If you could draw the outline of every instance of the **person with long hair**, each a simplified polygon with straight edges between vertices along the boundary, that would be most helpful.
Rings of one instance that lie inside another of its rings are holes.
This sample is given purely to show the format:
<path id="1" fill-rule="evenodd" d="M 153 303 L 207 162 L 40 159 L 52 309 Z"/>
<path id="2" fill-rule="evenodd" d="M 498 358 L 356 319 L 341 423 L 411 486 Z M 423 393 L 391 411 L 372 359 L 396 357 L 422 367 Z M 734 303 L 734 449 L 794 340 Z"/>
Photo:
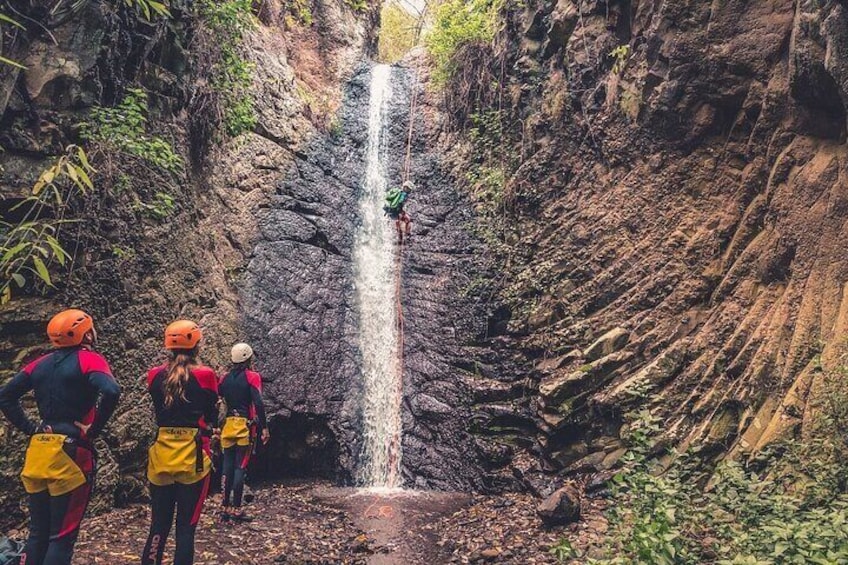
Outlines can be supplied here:
<path id="1" fill-rule="evenodd" d="M 217 431 L 214 427 L 217 422 L 218 383 L 215 371 L 199 364 L 198 353 L 202 332 L 195 322 L 179 319 L 165 329 L 165 349 L 170 352 L 169 362 L 150 370 L 147 375 L 148 391 L 152 398 L 158 430 L 155 441 L 149 451 L 148 474 L 152 512 L 150 531 L 141 559 L 142 565 L 158 565 L 162 563 L 164 547 L 176 515 L 176 545 L 173 565 L 192 565 L 194 558 L 194 543 L 196 529 L 207 494 L 211 477 L 211 460 L 210 439 Z"/>
<path id="2" fill-rule="evenodd" d="M 251 521 L 250 517 L 245 514 L 242 507 L 242 501 L 247 468 L 257 435 L 264 444 L 270 439 L 262 396 L 262 382 L 261 375 L 253 370 L 253 350 L 247 343 L 237 343 L 231 350 L 232 367 L 219 384 L 220 394 L 226 405 L 226 416 L 221 434 L 221 445 L 223 453 L 223 470 L 222 475 L 223 507 L 221 516 L 224 521 Z"/>
<path id="3" fill-rule="evenodd" d="M 30 436 L 21 478 L 29 498 L 30 519 L 29 534 L 20 562 L 29 565 L 69 565 L 71 561 L 81 522 L 89 502 L 95 475 L 96 458 L 91 442 L 100 435 L 117 405 L 121 391 L 106 360 L 92 349 L 98 337 L 91 316 L 80 310 L 71 309 L 53 316 L 46 329 L 54 350 L 28 364 L 0 390 L 0 409 L 16 429 Z M 34 391 L 40 421 L 31 420 L 21 407 L 20 398 L 30 391 Z"/>

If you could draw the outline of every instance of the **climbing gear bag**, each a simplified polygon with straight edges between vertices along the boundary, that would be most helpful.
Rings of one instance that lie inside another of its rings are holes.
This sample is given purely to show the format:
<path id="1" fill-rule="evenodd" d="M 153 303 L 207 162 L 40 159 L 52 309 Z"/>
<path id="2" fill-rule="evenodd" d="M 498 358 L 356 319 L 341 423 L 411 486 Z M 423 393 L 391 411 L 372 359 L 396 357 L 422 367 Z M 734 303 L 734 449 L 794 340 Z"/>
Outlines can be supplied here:
<path id="1" fill-rule="evenodd" d="M 93 472 L 94 463 L 92 450 L 81 441 L 61 434 L 37 433 L 31 437 L 26 453 L 25 462 L 21 477 L 25 489 L 30 495 L 48 490 L 51 496 L 61 496 L 72 491 L 88 482 L 89 474 Z"/>
<path id="2" fill-rule="evenodd" d="M 398 188 L 392 188 L 387 193 L 385 198 L 387 205 L 386 203 L 385 209 L 389 212 L 396 212 L 400 210 L 407 198 L 407 193 Z"/>
<path id="3" fill-rule="evenodd" d="M 159 427 L 156 440 L 149 450 L 149 456 L 147 476 L 150 482 L 158 486 L 167 486 L 175 483 L 186 484 L 192 484 L 205 478 L 211 470 L 211 458 L 204 448 L 202 433 L 199 428 L 181 427 Z"/>
<path id="4" fill-rule="evenodd" d="M 232 416 L 226 418 L 221 434 L 221 446 L 225 449 L 235 446 L 246 446 L 250 445 L 250 426 L 251 422 L 245 417 Z"/>

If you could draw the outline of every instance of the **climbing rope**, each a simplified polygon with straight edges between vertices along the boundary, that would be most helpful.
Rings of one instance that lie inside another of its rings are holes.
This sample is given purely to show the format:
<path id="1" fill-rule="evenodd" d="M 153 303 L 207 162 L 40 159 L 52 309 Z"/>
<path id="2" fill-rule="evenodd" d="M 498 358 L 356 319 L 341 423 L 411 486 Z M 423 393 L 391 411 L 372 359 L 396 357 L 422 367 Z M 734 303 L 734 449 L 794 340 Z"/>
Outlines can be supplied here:
<path id="1" fill-rule="evenodd" d="M 404 317 L 402 303 L 402 289 L 401 284 L 403 268 L 403 257 L 404 243 L 403 228 L 398 220 L 397 227 L 400 231 L 399 248 L 396 263 L 396 286 L 395 293 L 397 316 L 397 326 L 399 347 L 398 354 L 398 369 L 399 375 L 396 393 L 398 407 L 402 406 L 403 396 L 404 366 Z M 409 113 L 409 129 L 407 138 L 405 160 L 403 170 L 403 183 L 409 180 L 411 169 L 411 157 L 415 115 L 418 98 L 418 88 L 419 70 L 417 67 L 412 85 L 412 94 Z M 400 436 L 392 437 L 389 449 L 390 467 L 389 484 L 396 485 L 396 465 L 399 453 L 399 447 Z"/>

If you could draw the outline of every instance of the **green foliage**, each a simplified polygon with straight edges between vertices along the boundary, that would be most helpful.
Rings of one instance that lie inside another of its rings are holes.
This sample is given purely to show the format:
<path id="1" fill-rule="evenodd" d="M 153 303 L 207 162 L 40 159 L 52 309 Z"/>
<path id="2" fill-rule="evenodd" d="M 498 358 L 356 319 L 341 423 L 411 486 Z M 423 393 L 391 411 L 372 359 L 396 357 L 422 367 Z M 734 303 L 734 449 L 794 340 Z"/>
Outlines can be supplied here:
<path id="1" fill-rule="evenodd" d="M 504 154 L 505 143 L 504 138 L 503 112 L 495 110 L 470 115 L 470 120 L 472 125 L 468 133 L 468 138 L 472 143 L 475 160 L 467 172 L 466 177 L 478 206 L 478 211 L 485 216 L 497 215 L 504 203 L 504 192 L 510 167 L 514 165 L 513 160 Z"/>
<path id="2" fill-rule="evenodd" d="M 173 214 L 176 209 L 176 202 L 173 196 L 165 192 L 156 192 L 154 199 L 151 203 L 147 203 L 139 201 L 136 204 L 136 209 L 146 216 L 156 220 L 162 220 L 167 218 Z"/>
<path id="3" fill-rule="evenodd" d="M 571 559 L 578 557 L 579 555 L 576 549 L 574 548 L 569 540 L 565 538 L 561 538 L 558 543 L 549 549 L 549 553 L 555 557 L 560 563 L 564 563 Z"/>
<path id="4" fill-rule="evenodd" d="M 386 2 L 381 13 L 381 24 L 378 48 L 379 60 L 386 63 L 393 63 L 398 61 L 418 44 L 419 20 L 412 14 L 396 2 Z"/>
<path id="5" fill-rule="evenodd" d="M 452 77 L 456 69 L 455 57 L 460 48 L 471 43 L 487 43 L 493 40 L 499 24 L 498 16 L 504 4 L 504 0 L 448 0 L 438 7 L 433 27 L 424 40 L 435 65 L 433 79 L 436 84 L 443 84 Z"/>
<path id="6" fill-rule="evenodd" d="M 81 136 L 88 141 L 101 145 L 106 151 L 126 153 L 140 158 L 156 168 L 178 175 L 184 168 L 183 160 L 175 152 L 170 143 L 159 137 L 150 135 L 146 132 L 148 104 L 147 94 L 142 89 L 129 89 L 122 102 L 115 107 L 96 107 L 92 110 L 89 121 L 81 125 Z"/>
<path id="7" fill-rule="evenodd" d="M 165 2 L 161 2 L 154 0 L 122 0 L 129 7 L 133 8 L 148 21 L 153 21 L 154 17 L 165 18 L 170 18 L 171 16 L 167 0 Z"/>
<path id="8" fill-rule="evenodd" d="M 70 256 L 58 240 L 59 228 L 65 223 L 64 214 L 69 202 L 74 196 L 91 192 L 94 188 L 90 175 L 94 172 L 83 149 L 72 145 L 51 166 L 41 173 L 29 196 L 12 208 L 11 212 L 24 211 L 21 219 L 13 223 L 0 220 L 0 295 L 0 303 L 7 303 L 12 297 L 12 286 L 22 289 L 27 285 L 27 275 L 31 276 L 30 280 L 53 286 L 53 282 L 49 268 L 51 262 L 55 260 L 60 266 L 65 266 Z"/>
<path id="9" fill-rule="evenodd" d="M 5 23 L 21 30 L 25 30 L 26 28 L 16 20 L 4 13 L 0 11 L 0 33 L 3 33 L 3 26 Z M 14 67 L 20 69 L 25 69 L 26 67 L 16 61 L 0 55 L 0 64 Z"/>
<path id="10" fill-rule="evenodd" d="M 357 12 L 365 12 L 368 8 L 368 4 L 367 0 L 344 0 L 344 3 L 353 10 Z"/>
<path id="11" fill-rule="evenodd" d="M 701 487 L 708 477 L 701 473 L 691 454 L 678 454 L 674 464 L 662 473 L 651 462 L 654 438 L 660 431 L 657 421 L 648 411 L 632 416 L 625 437 L 632 448 L 624 459 L 624 469 L 611 481 L 610 529 L 606 547 L 609 559 L 588 561 L 594 564 L 621 564 L 691 565 L 713 563 L 721 565 L 814 563 L 829 564 L 848 563 L 848 497 L 844 492 L 843 478 L 848 470 L 846 447 L 842 440 L 832 441 L 833 434 L 806 442 L 791 442 L 778 446 L 747 465 L 732 461 L 721 463 L 711 477 L 706 492 Z"/>
<path id="12" fill-rule="evenodd" d="M 211 30 L 220 51 L 220 59 L 215 67 L 211 82 L 214 89 L 222 96 L 224 101 L 223 118 L 224 127 L 228 134 L 233 137 L 252 130 L 258 122 L 251 93 L 253 64 L 244 59 L 240 51 L 246 33 L 255 27 L 256 23 L 252 10 L 252 0 L 201 0 L 198 5 L 201 16 Z"/>
<path id="13" fill-rule="evenodd" d="M 297 22 L 308 27 L 312 25 L 314 20 L 309 4 L 309 0 L 291 0 L 287 7 L 289 14 L 286 18 L 288 27 L 294 27 Z"/>
<path id="14" fill-rule="evenodd" d="M 617 47 L 611 51 L 609 55 L 613 58 L 614 64 L 613 62 L 612 73 L 618 75 L 622 73 L 628 61 L 630 54 L 630 47 L 628 44 L 624 44 Z"/>
<path id="15" fill-rule="evenodd" d="M 135 255 L 135 251 L 131 249 L 124 248 L 118 245 L 112 245 L 112 255 L 117 258 L 122 260 L 133 257 Z"/>

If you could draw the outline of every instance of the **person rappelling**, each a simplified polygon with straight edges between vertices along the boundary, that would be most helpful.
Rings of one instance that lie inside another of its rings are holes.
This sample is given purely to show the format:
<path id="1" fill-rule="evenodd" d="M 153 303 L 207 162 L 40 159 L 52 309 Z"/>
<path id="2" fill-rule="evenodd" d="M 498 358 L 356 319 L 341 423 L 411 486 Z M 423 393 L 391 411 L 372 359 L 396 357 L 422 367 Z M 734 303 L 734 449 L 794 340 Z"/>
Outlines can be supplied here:
<path id="1" fill-rule="evenodd" d="M 386 204 L 383 208 L 389 216 L 395 220 L 395 224 L 398 236 L 398 242 L 403 245 L 405 237 L 407 240 L 411 235 L 411 225 L 412 221 L 410 216 L 406 211 L 404 206 L 415 187 L 414 183 L 407 179 L 400 188 L 394 187 L 388 190 L 385 197 Z"/>

